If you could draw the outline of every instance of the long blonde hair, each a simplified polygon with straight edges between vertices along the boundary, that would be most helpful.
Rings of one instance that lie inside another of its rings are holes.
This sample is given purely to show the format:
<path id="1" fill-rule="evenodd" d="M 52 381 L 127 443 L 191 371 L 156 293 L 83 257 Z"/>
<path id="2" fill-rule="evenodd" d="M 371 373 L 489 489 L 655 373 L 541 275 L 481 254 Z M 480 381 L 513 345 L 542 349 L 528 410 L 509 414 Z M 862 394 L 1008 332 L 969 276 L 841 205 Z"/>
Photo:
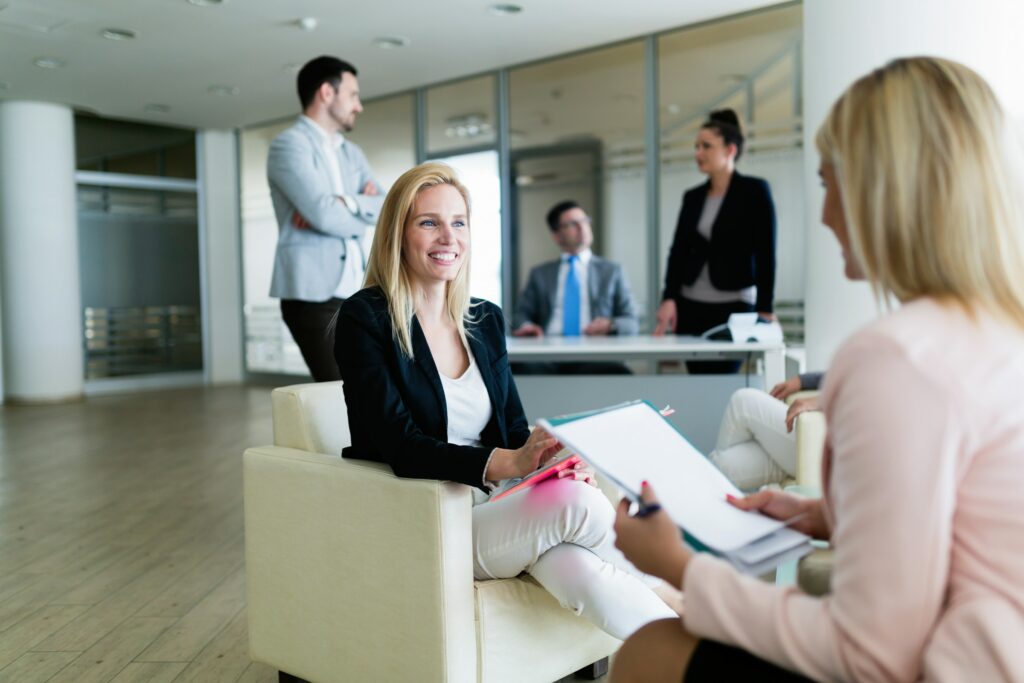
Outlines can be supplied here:
<path id="1" fill-rule="evenodd" d="M 412 321 L 416 306 L 415 295 L 403 256 L 402 249 L 406 225 L 418 194 L 425 189 L 444 184 L 453 186 L 465 199 L 467 225 L 470 225 L 470 197 L 467 189 L 459 180 L 454 170 L 444 163 L 429 162 L 417 166 L 404 173 L 388 192 L 379 217 L 366 272 L 364 287 L 378 286 L 387 298 L 394 336 L 403 352 L 409 357 L 413 357 L 411 337 Z M 466 325 L 470 320 L 470 304 L 469 281 L 471 248 L 464 257 L 455 278 L 446 286 L 446 309 L 462 340 L 466 344 Z"/>
<path id="2" fill-rule="evenodd" d="M 1024 224 L 1022 150 L 1014 131 L 991 88 L 977 73 L 958 63 L 935 57 L 897 59 L 854 82 L 833 106 L 815 139 L 823 161 L 833 166 L 842 198 L 852 250 L 879 299 L 890 295 L 903 302 L 926 296 L 959 303 L 969 311 L 978 305 L 1006 316 L 1024 328 Z"/>

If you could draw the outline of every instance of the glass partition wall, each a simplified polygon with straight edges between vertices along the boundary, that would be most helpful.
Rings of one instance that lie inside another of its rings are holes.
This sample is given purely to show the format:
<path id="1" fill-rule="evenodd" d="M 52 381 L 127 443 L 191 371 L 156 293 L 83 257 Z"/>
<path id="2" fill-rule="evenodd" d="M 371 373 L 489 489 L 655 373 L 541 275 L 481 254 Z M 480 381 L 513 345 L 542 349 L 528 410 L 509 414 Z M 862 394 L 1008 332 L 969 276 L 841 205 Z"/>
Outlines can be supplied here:
<path id="1" fill-rule="evenodd" d="M 728 107 L 738 112 L 746 137 L 745 151 L 736 166 L 739 172 L 764 178 L 769 182 L 775 204 L 778 229 L 777 237 L 776 308 L 789 342 L 802 342 L 804 214 L 800 45 L 802 17 L 801 6 L 789 6 L 663 34 L 658 40 L 660 163 L 660 219 L 658 227 L 659 252 L 663 255 L 658 268 L 659 282 L 664 282 L 665 268 L 684 191 L 707 180 L 694 165 L 693 143 L 698 130 L 710 111 Z"/>
<path id="2" fill-rule="evenodd" d="M 650 307 L 644 280 L 648 239 L 645 197 L 646 190 L 644 120 L 644 42 L 635 41 L 514 69 L 509 74 L 510 129 L 513 213 L 512 219 L 514 284 L 518 294 L 532 266 L 558 257 L 559 251 L 550 236 L 545 217 L 549 209 L 561 200 L 576 200 L 593 220 L 594 253 L 623 264 L 641 311 L 646 313 Z"/>
<path id="3" fill-rule="evenodd" d="M 105 119 L 84 114 L 75 115 L 77 205 L 79 232 L 79 257 L 83 316 L 84 378 L 94 387 L 158 376 L 166 380 L 173 372 L 182 377 L 197 375 L 204 368 L 200 308 L 199 231 L 194 131 Z"/>
<path id="4" fill-rule="evenodd" d="M 543 219 L 550 206 L 566 198 L 580 202 L 594 220 L 595 253 L 623 264 L 641 312 L 641 332 L 649 332 L 659 300 L 665 264 L 684 190 L 705 180 L 694 168 L 692 146 L 697 129 L 712 108 L 731 107 L 739 113 L 749 139 L 739 170 L 766 178 L 772 186 L 779 222 L 776 300 L 791 342 L 802 336 L 803 252 L 802 126 L 800 92 L 801 4 L 789 4 L 440 84 L 368 101 L 350 137 L 363 148 L 379 180 L 386 187 L 413 164 L 430 159 L 445 160 L 458 170 L 473 196 L 473 293 L 511 307 L 531 267 L 558 255 Z M 267 296 L 277 235 L 264 171 L 269 142 L 294 119 L 240 131 L 241 192 L 247 369 L 251 372 L 306 374 L 305 365 L 280 318 L 279 303 Z"/>

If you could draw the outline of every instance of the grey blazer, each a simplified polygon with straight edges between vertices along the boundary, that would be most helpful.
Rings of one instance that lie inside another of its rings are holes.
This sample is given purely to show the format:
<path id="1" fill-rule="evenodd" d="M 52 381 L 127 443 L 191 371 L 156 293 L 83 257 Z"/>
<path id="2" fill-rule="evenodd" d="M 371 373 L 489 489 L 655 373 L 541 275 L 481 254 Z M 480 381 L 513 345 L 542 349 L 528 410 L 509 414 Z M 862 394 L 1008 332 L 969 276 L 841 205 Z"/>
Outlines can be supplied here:
<path id="1" fill-rule="evenodd" d="M 633 298 L 622 265 L 593 255 L 588 265 L 587 278 L 591 318 L 605 317 L 612 320 L 614 332 L 620 335 L 636 335 L 639 329 L 637 307 Z M 513 330 L 528 321 L 546 328 L 555 307 L 555 299 L 557 295 L 560 259 L 533 267 L 530 272 L 527 283 L 517 303 L 514 319 Z"/>
<path id="2" fill-rule="evenodd" d="M 371 196 L 358 194 L 369 180 L 376 183 L 363 151 L 348 139 L 337 152 L 346 193 L 358 204 L 358 213 L 354 214 L 334 194 L 325 152 L 312 122 L 300 117 L 296 123 L 278 135 L 271 144 L 267 164 L 267 173 L 274 210 L 279 228 L 270 296 L 278 298 L 320 302 L 332 298 L 341 278 L 345 261 L 349 256 L 347 246 L 354 243 L 346 238 L 362 239 L 367 228 L 375 224 L 384 199 L 383 195 Z M 310 229 L 298 229 L 291 222 L 296 210 L 310 223 Z M 353 258 L 364 258 L 356 249 Z"/>

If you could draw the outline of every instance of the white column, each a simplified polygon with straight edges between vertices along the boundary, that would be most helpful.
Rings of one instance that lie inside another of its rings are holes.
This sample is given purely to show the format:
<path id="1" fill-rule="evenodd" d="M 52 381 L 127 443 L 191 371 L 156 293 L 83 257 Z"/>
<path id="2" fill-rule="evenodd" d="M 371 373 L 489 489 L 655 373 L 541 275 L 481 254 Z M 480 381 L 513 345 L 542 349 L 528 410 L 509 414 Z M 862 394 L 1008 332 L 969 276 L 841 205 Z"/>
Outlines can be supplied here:
<path id="1" fill-rule="evenodd" d="M 894 58 L 921 55 L 939 56 L 962 62 L 986 78 L 1015 118 L 1024 114 L 1024 92 L 1018 70 L 1024 55 L 1024 42 L 1019 31 L 1024 22 L 1024 4 L 999 0 L 976 0 L 970 3 L 948 0 L 859 0 L 855 2 L 814 1 L 804 3 L 804 115 L 806 160 L 805 178 L 808 224 L 805 277 L 806 297 L 806 335 L 809 369 L 825 369 L 838 346 L 849 334 L 879 314 L 867 284 L 847 282 L 843 276 L 842 256 L 834 238 L 820 223 L 822 193 L 817 175 L 818 160 L 813 138 L 833 102 L 853 80 Z"/>
<path id="2" fill-rule="evenodd" d="M 0 254 L 3 331 L 3 364 L 5 397 L 13 401 L 46 402 L 81 398 L 83 390 L 83 339 L 76 204 L 73 112 L 66 106 L 41 102 L 0 101 L 0 232 L 4 244 Z"/>
<path id="3" fill-rule="evenodd" d="M 203 287 L 204 364 L 208 382 L 215 384 L 241 383 L 243 379 L 243 337 L 239 200 L 238 148 L 234 131 L 206 130 L 197 135 L 197 158 L 201 203 L 201 268 Z"/>

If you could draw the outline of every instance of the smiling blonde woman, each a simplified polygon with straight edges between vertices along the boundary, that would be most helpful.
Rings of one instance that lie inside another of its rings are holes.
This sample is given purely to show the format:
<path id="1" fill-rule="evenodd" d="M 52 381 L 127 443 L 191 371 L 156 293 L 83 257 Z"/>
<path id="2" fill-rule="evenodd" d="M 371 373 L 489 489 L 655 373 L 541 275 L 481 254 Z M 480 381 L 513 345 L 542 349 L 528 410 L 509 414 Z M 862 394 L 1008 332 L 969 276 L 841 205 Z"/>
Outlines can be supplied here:
<path id="1" fill-rule="evenodd" d="M 398 179 L 385 200 L 373 245 L 365 287 L 341 306 L 337 327 L 335 353 L 344 385 L 352 442 L 341 455 L 387 463 L 397 476 L 455 481 L 474 487 L 472 568 L 476 579 L 510 578 L 526 571 L 567 608 L 621 640 L 648 622 L 675 614 L 615 548 L 612 527 L 614 511 L 586 468 L 568 469 L 526 491 L 491 500 L 495 486 L 532 472 L 560 447 L 541 428 L 530 432 L 509 366 L 502 312 L 492 302 L 470 299 L 468 287 L 472 244 L 469 194 L 448 165 L 429 162 L 413 168 Z"/>

